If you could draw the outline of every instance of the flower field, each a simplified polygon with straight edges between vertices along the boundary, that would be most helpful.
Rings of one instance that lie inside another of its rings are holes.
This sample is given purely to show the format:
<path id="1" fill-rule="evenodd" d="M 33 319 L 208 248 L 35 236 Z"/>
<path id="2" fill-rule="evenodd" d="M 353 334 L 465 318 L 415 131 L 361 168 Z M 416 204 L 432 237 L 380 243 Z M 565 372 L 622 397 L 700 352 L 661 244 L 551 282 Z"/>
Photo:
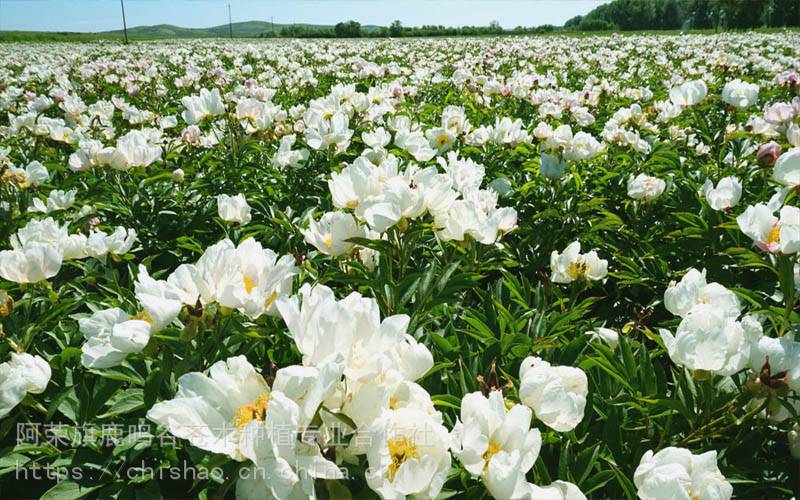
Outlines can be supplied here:
<path id="1" fill-rule="evenodd" d="M 800 32 L 766 34 L 448 39 L 442 40 L 191 42 L 0 45 L 0 454 L 0 498 L 327 498 L 668 499 L 789 498 L 800 494 L 800 308 Z"/>

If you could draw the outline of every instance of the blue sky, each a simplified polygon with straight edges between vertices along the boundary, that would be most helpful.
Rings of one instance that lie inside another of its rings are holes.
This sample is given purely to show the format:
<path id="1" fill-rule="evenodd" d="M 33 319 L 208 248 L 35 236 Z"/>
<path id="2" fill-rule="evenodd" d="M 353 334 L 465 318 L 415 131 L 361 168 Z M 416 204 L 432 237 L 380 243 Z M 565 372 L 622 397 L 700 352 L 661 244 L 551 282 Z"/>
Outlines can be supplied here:
<path id="1" fill-rule="evenodd" d="M 291 23 L 334 24 L 341 20 L 354 19 L 364 24 L 388 25 L 396 18 L 408 26 L 427 24 L 458 25 L 485 25 L 495 19 L 507 29 L 518 25 L 562 24 L 573 16 L 586 13 L 596 6 L 609 0 L 230 0 L 233 21 L 262 20 L 285 24 Z M 119 0 L 0 0 L 0 30 L 87 31 L 102 31 L 122 28 Z M 171 24 L 187 27 L 207 27 L 227 23 L 227 0 L 125 0 L 128 26 Z"/>

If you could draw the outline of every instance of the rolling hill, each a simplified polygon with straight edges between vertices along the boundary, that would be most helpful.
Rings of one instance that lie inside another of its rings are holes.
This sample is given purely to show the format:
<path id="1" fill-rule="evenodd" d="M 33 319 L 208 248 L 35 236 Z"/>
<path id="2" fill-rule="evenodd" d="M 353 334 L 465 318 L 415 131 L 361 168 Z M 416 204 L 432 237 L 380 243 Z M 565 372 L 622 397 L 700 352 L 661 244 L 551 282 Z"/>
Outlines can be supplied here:
<path id="1" fill-rule="evenodd" d="M 229 37 L 229 25 L 225 24 L 207 28 L 187 28 L 166 24 L 149 26 L 140 26 L 129 28 L 128 33 L 131 37 L 156 38 L 196 38 Z M 243 22 L 232 23 L 233 36 L 240 38 L 254 37 L 272 30 L 278 31 L 290 25 L 258 21 L 247 21 Z M 333 26 L 299 23 L 294 26 L 316 29 L 332 29 Z M 368 31 L 379 29 L 381 26 L 367 25 L 361 28 Z M 122 35 L 122 29 L 100 33 L 103 34 Z"/>

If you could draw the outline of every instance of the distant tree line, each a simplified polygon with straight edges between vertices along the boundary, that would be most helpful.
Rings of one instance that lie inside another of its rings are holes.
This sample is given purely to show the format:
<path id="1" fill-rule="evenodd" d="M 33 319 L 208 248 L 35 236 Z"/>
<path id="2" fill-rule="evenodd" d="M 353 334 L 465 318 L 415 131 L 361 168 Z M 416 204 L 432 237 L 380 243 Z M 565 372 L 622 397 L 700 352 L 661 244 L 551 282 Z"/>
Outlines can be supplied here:
<path id="1" fill-rule="evenodd" d="M 497 21 L 493 21 L 487 26 L 472 26 L 450 27 L 439 25 L 426 25 L 415 27 L 406 27 L 398 20 L 394 21 L 389 27 L 376 27 L 364 28 L 359 22 L 352 21 L 340 22 L 332 28 L 322 28 L 310 26 L 298 25 L 286 26 L 277 31 L 268 31 L 259 36 L 263 38 L 350 38 L 427 37 L 468 36 L 487 36 L 507 34 L 539 34 L 551 32 L 561 28 L 551 25 L 546 25 L 535 27 L 527 27 L 519 26 L 509 31 L 504 29 Z"/>
<path id="2" fill-rule="evenodd" d="M 690 28 L 695 29 L 743 29 L 765 27 L 779 27 L 800 26 L 800 0 L 615 0 L 599 6 L 584 16 L 576 16 L 565 23 L 565 28 L 586 31 L 609 30 L 649 30 Z"/>
<path id="3" fill-rule="evenodd" d="M 584 16 L 577 16 L 568 20 L 563 27 L 548 25 L 533 27 L 519 26 L 511 30 L 504 30 L 496 20 L 486 26 L 471 26 L 451 27 L 432 25 L 405 27 L 398 19 L 388 27 L 364 27 L 356 21 L 341 22 L 330 28 L 299 25 L 285 26 L 281 30 L 265 32 L 260 37 L 305 38 L 350 38 L 423 37 L 542 34 L 557 31 L 608 31 L 702 29 L 744 29 L 764 27 L 800 27 L 800 0 L 614 0 L 596 8 Z"/>

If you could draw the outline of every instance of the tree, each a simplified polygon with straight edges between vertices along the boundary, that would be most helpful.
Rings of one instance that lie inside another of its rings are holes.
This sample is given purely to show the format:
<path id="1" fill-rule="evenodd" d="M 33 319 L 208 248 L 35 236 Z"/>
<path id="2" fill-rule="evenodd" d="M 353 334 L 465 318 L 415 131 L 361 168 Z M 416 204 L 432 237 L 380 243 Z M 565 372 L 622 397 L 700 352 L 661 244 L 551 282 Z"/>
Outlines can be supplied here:
<path id="1" fill-rule="evenodd" d="M 665 29 L 679 29 L 683 25 L 677 1 L 675 0 L 668 0 L 664 7 L 664 11 L 662 17 L 661 27 Z"/>
<path id="2" fill-rule="evenodd" d="M 711 3 L 710 0 L 691 0 L 688 6 L 690 26 L 695 29 L 708 29 L 714 27 L 714 22 Z"/>
<path id="3" fill-rule="evenodd" d="M 564 27 L 567 28 L 577 28 L 580 24 L 584 16 L 578 15 L 571 18 L 565 22 Z"/>
<path id="4" fill-rule="evenodd" d="M 334 32 L 337 38 L 358 38 L 362 36 L 361 25 L 357 21 L 349 20 L 351 21 L 337 23 L 334 28 Z"/>
<path id="5" fill-rule="evenodd" d="M 400 20 L 396 20 L 392 22 L 392 23 L 389 29 L 389 36 L 394 37 L 399 37 L 403 36 L 403 28 L 402 24 Z"/>

